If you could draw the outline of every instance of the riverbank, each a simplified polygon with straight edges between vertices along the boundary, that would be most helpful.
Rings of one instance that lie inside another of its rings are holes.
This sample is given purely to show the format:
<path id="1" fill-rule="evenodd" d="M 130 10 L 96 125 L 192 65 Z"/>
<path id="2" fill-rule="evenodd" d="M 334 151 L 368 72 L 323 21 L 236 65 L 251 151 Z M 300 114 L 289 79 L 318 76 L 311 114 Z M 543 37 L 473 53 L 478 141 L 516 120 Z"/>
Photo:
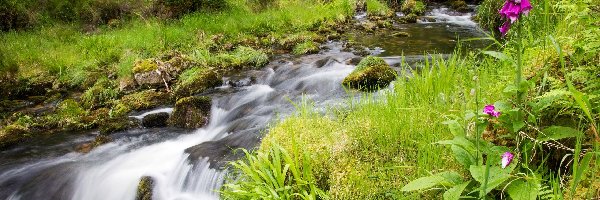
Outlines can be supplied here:
<path id="1" fill-rule="evenodd" d="M 318 44 L 332 38 L 339 38 L 345 24 L 353 14 L 355 5 L 350 1 L 341 0 L 327 3 L 301 2 L 280 2 L 258 10 L 254 9 L 254 4 L 240 1 L 222 2 L 227 4 L 223 10 L 187 14 L 178 19 L 167 20 L 156 17 L 136 18 L 98 26 L 92 32 L 79 30 L 79 24 L 60 24 L 38 27 L 32 30 L 2 33 L 3 45 L 0 49 L 2 56 L 2 85 L 1 146 L 7 146 L 42 133 L 98 128 L 106 134 L 133 126 L 126 117 L 133 111 L 140 111 L 161 106 L 174 105 L 179 99 L 203 92 L 220 85 L 222 76 L 238 71 L 259 68 L 267 64 L 269 55 L 286 52 L 292 52 L 298 55 L 318 51 Z"/>
<path id="2" fill-rule="evenodd" d="M 337 199 L 441 199 L 457 199 L 463 197 L 500 199 L 509 195 L 512 199 L 563 198 L 585 199 L 597 198 L 600 193 L 597 124 L 600 117 L 599 78 L 598 18 L 599 4 L 542 0 L 532 2 L 534 9 L 520 20 L 523 25 L 522 44 L 518 43 L 515 27 L 507 37 L 495 42 L 491 51 L 458 52 L 448 59 L 435 59 L 421 64 L 419 70 L 411 70 L 393 83 L 394 87 L 376 98 L 371 98 L 368 94 L 358 103 L 349 103 L 347 109 L 333 109 L 325 115 L 313 111 L 309 102 L 300 107 L 297 115 L 284 120 L 270 128 L 257 151 L 247 155 L 246 159 L 232 164 L 236 177 L 223 188 L 225 199 L 250 198 L 273 198 L 277 196 L 298 195 L 306 198 Z M 503 5 L 485 0 L 480 7 L 478 19 L 488 19 L 480 23 L 488 25 L 501 24 L 497 11 Z M 519 45 L 526 47 L 522 55 L 526 83 L 514 85 Z M 500 116 L 489 116 L 483 112 L 485 105 L 494 105 Z M 510 152 L 509 167 L 501 166 L 500 158 L 504 152 Z M 525 93 L 524 104 L 518 103 L 517 97 L 520 92 Z"/>

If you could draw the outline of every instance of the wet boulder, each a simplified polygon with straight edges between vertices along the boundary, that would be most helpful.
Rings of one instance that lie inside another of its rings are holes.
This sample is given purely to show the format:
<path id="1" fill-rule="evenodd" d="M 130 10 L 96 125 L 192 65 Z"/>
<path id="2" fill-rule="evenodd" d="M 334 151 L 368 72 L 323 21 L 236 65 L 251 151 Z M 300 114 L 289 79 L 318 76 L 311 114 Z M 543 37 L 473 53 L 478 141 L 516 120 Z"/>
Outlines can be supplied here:
<path id="1" fill-rule="evenodd" d="M 211 108 L 211 101 L 210 97 L 200 96 L 192 96 L 188 97 L 182 98 L 176 102 L 173 113 L 171 115 L 168 121 L 169 125 L 176 127 L 183 128 L 200 128 L 208 124 L 209 117 Z"/>
<path id="2" fill-rule="evenodd" d="M 167 125 L 167 120 L 168 120 L 170 116 L 169 113 L 163 112 L 158 112 L 160 113 L 155 113 L 149 114 L 143 117 L 141 121 L 143 127 L 151 128 L 152 127 L 163 127 Z"/>
<path id="3" fill-rule="evenodd" d="M 390 67 L 383 59 L 378 57 L 369 56 L 360 61 L 360 62 L 354 71 L 343 80 L 342 84 L 347 87 L 364 91 L 374 91 L 388 86 L 397 76 L 397 72 Z"/>
<path id="4" fill-rule="evenodd" d="M 455 10 L 461 12 L 469 12 L 470 10 L 470 9 L 467 4 L 464 0 L 454 0 L 450 1 L 450 6 Z"/>
<path id="5" fill-rule="evenodd" d="M 259 130 L 249 130 L 235 133 L 227 136 L 219 140 L 213 141 L 208 141 L 188 148 L 184 151 L 189 154 L 188 159 L 192 164 L 196 164 L 203 158 L 208 158 L 208 162 L 210 163 L 210 168 L 217 169 L 221 169 L 225 167 L 228 162 L 240 159 L 245 154 L 238 149 L 250 149 L 260 142 L 260 139 L 258 135 Z"/>
<path id="6" fill-rule="evenodd" d="M 143 176 L 140 180 L 137 189 L 136 198 L 134 199 L 139 200 L 152 200 L 153 193 L 153 189 L 155 184 L 155 180 L 152 177 L 148 176 Z"/>

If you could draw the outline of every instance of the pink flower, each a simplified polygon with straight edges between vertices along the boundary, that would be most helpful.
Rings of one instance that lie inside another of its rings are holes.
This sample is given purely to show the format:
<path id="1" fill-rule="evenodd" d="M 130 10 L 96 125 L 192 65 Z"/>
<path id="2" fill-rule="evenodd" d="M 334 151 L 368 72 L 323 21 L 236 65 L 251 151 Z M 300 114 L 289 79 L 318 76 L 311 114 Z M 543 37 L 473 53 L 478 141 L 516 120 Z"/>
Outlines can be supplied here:
<path id="1" fill-rule="evenodd" d="M 508 152 L 505 152 L 502 156 L 502 167 L 503 169 L 507 167 L 511 162 L 514 156 L 513 155 L 513 154 L 507 151 Z"/>
<path id="2" fill-rule="evenodd" d="M 494 117 L 499 117 L 500 113 L 501 114 L 500 112 L 495 110 L 495 106 L 491 104 L 490 105 L 486 105 L 483 110 L 484 113 Z"/>
<path id="3" fill-rule="evenodd" d="M 499 11 L 499 13 L 503 19 L 505 19 L 503 18 L 509 19 L 511 24 L 515 22 L 519 18 L 521 14 L 528 15 L 529 11 L 533 8 L 529 0 L 506 0 L 506 1 L 503 7 Z M 507 20 L 500 28 L 500 32 L 502 33 L 502 36 L 505 36 L 510 26 L 510 25 Z"/>

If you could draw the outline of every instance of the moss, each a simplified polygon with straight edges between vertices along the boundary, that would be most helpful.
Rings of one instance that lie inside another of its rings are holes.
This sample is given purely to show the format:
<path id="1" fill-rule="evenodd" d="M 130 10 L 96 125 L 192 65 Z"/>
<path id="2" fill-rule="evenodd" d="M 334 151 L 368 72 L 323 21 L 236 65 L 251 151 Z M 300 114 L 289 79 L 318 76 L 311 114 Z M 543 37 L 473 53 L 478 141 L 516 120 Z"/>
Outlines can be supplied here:
<path id="1" fill-rule="evenodd" d="M 137 189 L 136 198 L 134 199 L 139 200 L 152 200 L 154 184 L 154 179 L 151 177 L 147 176 L 143 176 L 140 180 Z"/>
<path id="2" fill-rule="evenodd" d="M 168 103 L 169 99 L 169 94 L 152 90 L 143 91 L 124 96 L 118 101 L 115 104 L 110 111 L 111 117 L 121 117 L 131 111 L 136 110 L 140 110 L 153 108 Z"/>
<path id="3" fill-rule="evenodd" d="M 292 52 L 293 54 L 298 55 L 310 54 L 319 52 L 319 44 L 315 42 L 310 41 L 306 41 L 295 46 Z"/>
<path id="4" fill-rule="evenodd" d="M 178 83 L 174 90 L 174 93 L 177 98 L 185 97 L 204 92 L 208 89 L 222 85 L 222 75 L 218 74 L 214 69 L 199 68 L 197 67 L 184 71 L 180 78 Z"/>
<path id="5" fill-rule="evenodd" d="M 109 80 L 105 78 L 101 78 L 91 87 L 84 92 L 81 98 L 83 107 L 90 109 L 106 106 L 110 101 L 115 100 L 119 96 L 119 92 L 114 83 Z"/>
<path id="6" fill-rule="evenodd" d="M 211 108 L 212 101 L 210 97 L 202 96 L 191 96 L 189 97 L 181 98 L 176 102 L 174 110 L 170 117 L 168 121 L 169 124 L 176 127 L 187 128 L 199 128 L 207 124 Z"/>
<path id="7" fill-rule="evenodd" d="M 415 23 L 417 22 L 417 18 L 418 16 L 416 14 L 412 13 L 409 14 L 399 19 L 401 20 L 398 20 L 402 23 Z"/>
<path id="8" fill-rule="evenodd" d="M 92 123 L 91 121 L 87 121 L 87 111 L 82 108 L 79 103 L 71 99 L 67 99 L 58 104 L 57 108 L 55 113 L 45 116 L 43 127 L 46 128 L 60 128 L 66 130 L 80 129 L 84 129 L 89 128 Z"/>
<path id="9" fill-rule="evenodd" d="M 26 126 L 23 126 L 16 123 L 9 125 L 0 130 L 0 150 L 18 143 L 27 138 L 30 131 Z"/>
<path id="10" fill-rule="evenodd" d="M 397 73 L 387 65 L 383 59 L 378 57 L 368 56 L 360 62 L 354 71 L 343 80 L 342 84 L 346 86 L 354 89 L 358 89 L 364 91 L 371 91 L 376 90 L 380 88 L 386 87 L 397 77 Z"/>
<path id="11" fill-rule="evenodd" d="M 137 61 L 136 62 L 133 68 L 133 73 L 141 73 L 151 71 L 158 69 L 158 64 L 157 66 L 156 60 L 152 59 L 146 59 Z"/>
<path id="12" fill-rule="evenodd" d="M 132 126 L 131 125 L 129 121 L 126 117 L 122 117 L 120 118 L 108 119 L 108 120 L 101 122 L 99 130 L 100 134 L 106 135 L 112 133 L 125 130 Z"/>

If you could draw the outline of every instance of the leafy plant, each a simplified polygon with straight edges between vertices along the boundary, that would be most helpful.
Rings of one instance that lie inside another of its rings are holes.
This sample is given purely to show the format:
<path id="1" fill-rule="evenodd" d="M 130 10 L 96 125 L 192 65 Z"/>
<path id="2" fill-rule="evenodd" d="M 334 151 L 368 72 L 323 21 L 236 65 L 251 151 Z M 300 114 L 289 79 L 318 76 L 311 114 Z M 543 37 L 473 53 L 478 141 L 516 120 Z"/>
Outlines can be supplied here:
<path id="1" fill-rule="evenodd" d="M 221 193 L 225 199 L 299 199 L 307 200 L 328 199 L 326 193 L 317 187 L 309 156 L 307 154 L 294 156 L 279 145 L 274 144 L 269 150 L 269 152 L 258 152 L 254 154 L 242 149 L 245 154 L 245 160 L 236 161 L 232 163 L 235 178 L 229 183 L 224 185 L 224 189 Z"/>

